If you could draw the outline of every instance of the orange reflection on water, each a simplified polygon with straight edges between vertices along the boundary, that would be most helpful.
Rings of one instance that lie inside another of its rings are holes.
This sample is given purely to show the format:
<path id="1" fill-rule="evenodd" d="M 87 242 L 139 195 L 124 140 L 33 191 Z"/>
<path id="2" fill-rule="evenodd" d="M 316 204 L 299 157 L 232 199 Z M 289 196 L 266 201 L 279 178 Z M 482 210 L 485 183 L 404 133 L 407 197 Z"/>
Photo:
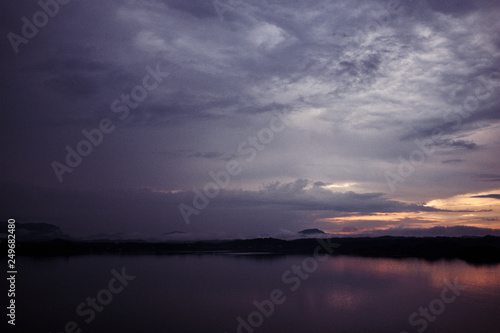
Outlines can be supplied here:
<path id="1" fill-rule="evenodd" d="M 334 273 L 345 274 L 351 272 L 369 277 L 384 279 L 390 279 L 401 275 L 426 281 L 430 285 L 436 288 L 443 288 L 445 280 L 452 281 L 457 278 L 460 284 L 464 284 L 476 289 L 481 288 L 486 289 L 490 287 L 500 287 L 500 265 L 492 265 L 474 266 L 460 260 L 441 260 L 432 262 L 421 259 L 400 259 L 370 258 L 339 256 L 327 261 L 322 265 L 321 269 Z"/>
<path id="2" fill-rule="evenodd" d="M 343 310 L 347 310 L 351 311 L 355 310 L 358 306 L 362 304 L 363 298 L 361 294 L 362 293 L 343 290 L 337 290 L 328 292 L 325 296 L 327 304 L 332 307 L 336 309 Z"/>

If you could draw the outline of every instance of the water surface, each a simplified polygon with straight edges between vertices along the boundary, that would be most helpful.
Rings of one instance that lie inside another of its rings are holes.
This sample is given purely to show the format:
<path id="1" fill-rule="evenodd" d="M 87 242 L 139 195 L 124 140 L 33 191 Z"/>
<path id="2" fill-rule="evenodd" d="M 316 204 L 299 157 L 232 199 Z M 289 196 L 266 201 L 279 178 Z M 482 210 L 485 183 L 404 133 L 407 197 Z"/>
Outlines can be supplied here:
<path id="1" fill-rule="evenodd" d="M 347 257 L 330 257 L 322 263 L 304 256 L 183 255 L 179 256 L 91 256 L 39 259 L 19 257 L 17 283 L 17 327 L 18 331 L 65 332 L 66 323 L 73 321 L 81 332 L 263 332 L 418 332 L 498 332 L 500 321 L 500 265 L 488 266 L 474 266 L 458 260 L 430 262 L 416 259 L 390 259 Z M 136 277 L 121 289 L 118 281 L 111 285 L 116 293 L 109 292 L 112 268 L 120 273 L 123 267 L 127 275 Z M 106 305 L 96 305 L 100 312 L 88 305 L 88 299 L 96 298 L 98 292 Z M 418 314 L 420 308 L 428 308 L 433 305 L 436 316 L 429 312 L 429 320 Z M 445 281 L 465 286 L 466 290 L 450 291 Z M 258 314 L 255 301 L 262 305 L 267 315 Z M 273 291 L 276 303 L 271 310 L 268 301 Z M 293 271 L 293 267 L 303 267 L 307 270 Z M 408 322 L 414 312 L 413 326 Z M 443 293 L 448 303 L 441 301 Z M 76 310 L 80 304 L 80 315 Z M 249 324 L 253 320 L 254 327 Z"/>

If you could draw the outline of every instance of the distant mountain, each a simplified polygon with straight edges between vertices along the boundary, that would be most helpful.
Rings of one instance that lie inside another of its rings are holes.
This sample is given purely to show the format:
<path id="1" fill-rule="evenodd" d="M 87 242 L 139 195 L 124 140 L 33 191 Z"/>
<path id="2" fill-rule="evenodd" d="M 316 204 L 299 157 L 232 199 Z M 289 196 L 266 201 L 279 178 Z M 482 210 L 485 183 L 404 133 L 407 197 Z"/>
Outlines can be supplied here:
<path id="1" fill-rule="evenodd" d="M 61 231 L 59 227 L 51 224 L 45 223 L 24 223 L 16 222 L 15 229 L 16 239 L 22 241 L 43 241 L 57 239 L 71 239 L 71 237 Z M 7 231 L 7 222 L 0 222 L 0 230 Z M 7 233 L 6 235 L 3 231 L 0 235 L 7 237 Z"/>
<path id="2" fill-rule="evenodd" d="M 326 233 L 319 229 L 314 228 L 312 229 L 306 229 L 299 232 L 299 234 L 309 235 L 314 234 L 326 234 Z"/>

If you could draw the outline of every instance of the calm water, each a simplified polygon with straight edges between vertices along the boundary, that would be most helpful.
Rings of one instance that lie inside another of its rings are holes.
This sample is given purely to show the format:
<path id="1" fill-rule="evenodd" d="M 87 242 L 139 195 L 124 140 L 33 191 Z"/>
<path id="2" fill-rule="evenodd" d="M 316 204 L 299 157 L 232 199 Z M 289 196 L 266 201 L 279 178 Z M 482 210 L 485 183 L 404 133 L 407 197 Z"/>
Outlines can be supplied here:
<path id="1" fill-rule="evenodd" d="M 82 332 L 249 332 L 418 332 L 499 332 L 500 320 L 500 266 L 473 266 L 460 261 L 446 261 L 430 262 L 412 259 L 399 260 L 347 257 L 332 257 L 322 262 L 307 260 L 300 256 L 272 257 L 268 256 L 200 255 L 183 256 L 92 256 L 48 259 L 18 258 L 17 297 L 17 332 L 64 332 L 68 322 L 73 320 Z M 112 268 L 121 273 L 124 266 L 126 275 L 135 276 L 125 287 L 113 279 Z M 456 290 L 457 295 L 446 288 L 445 280 L 455 281 L 466 290 Z M 87 302 L 87 297 L 95 298 L 98 293 L 104 305 L 97 303 L 95 311 Z M 428 319 L 415 312 L 433 306 L 434 315 L 429 309 Z M 293 272 L 291 266 L 304 264 L 307 271 Z M 262 305 L 266 316 L 257 311 L 254 301 Z M 413 327 L 408 321 L 414 312 Z M 269 300 L 273 291 L 273 310 Z M 240 316 L 246 324 L 237 321 Z M 74 330 L 70 323 L 68 332 Z"/>

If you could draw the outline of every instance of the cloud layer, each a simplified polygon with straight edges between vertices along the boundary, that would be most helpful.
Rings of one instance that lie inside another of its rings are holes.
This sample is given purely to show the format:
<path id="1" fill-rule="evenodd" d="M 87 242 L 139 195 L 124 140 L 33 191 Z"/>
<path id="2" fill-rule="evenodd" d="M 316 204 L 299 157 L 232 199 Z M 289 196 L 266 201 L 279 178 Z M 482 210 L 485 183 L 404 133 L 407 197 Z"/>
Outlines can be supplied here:
<path id="1" fill-rule="evenodd" d="M 6 0 L 1 6 L 0 28 L 3 35 L 1 93 L 0 106 L 4 115 L 0 128 L 5 138 L 0 144 L 3 161 L 0 181 L 9 182 L 3 191 L 5 212 L 33 222 L 52 222 L 73 233 L 130 232 L 160 233 L 183 229 L 240 234 L 262 234 L 282 229 L 293 230 L 313 225 L 334 231 L 351 226 L 360 230 L 395 227 L 394 221 L 417 227 L 460 224 L 498 228 L 498 203 L 465 207 L 432 206 L 428 203 L 464 195 L 480 200 L 494 199 L 498 189 L 500 78 L 500 5 L 494 0 L 456 1 L 371 1 L 321 0 L 312 2 L 269 0 L 226 2 L 165 0 L 77 1 L 50 7 L 45 23 L 39 13 L 44 5 Z M 195 188 L 202 190 L 212 180 L 210 173 L 225 170 L 232 161 L 242 168 L 188 227 L 184 222 L 178 204 L 192 205 Z M 104 118 L 115 128 L 90 148 L 79 143 L 89 139 L 81 131 L 99 129 Z M 67 164 L 68 146 L 76 152 L 92 149 L 75 168 Z M 55 161 L 67 167 L 60 183 L 53 166 Z M 155 77 L 148 68 L 167 73 L 152 90 Z M 374 222 L 367 217 L 395 213 L 385 221 Z M 26 36 L 32 22 L 39 24 L 35 36 Z M 283 118 L 273 123 L 277 111 Z M 283 123 L 284 130 L 272 130 Z"/>

